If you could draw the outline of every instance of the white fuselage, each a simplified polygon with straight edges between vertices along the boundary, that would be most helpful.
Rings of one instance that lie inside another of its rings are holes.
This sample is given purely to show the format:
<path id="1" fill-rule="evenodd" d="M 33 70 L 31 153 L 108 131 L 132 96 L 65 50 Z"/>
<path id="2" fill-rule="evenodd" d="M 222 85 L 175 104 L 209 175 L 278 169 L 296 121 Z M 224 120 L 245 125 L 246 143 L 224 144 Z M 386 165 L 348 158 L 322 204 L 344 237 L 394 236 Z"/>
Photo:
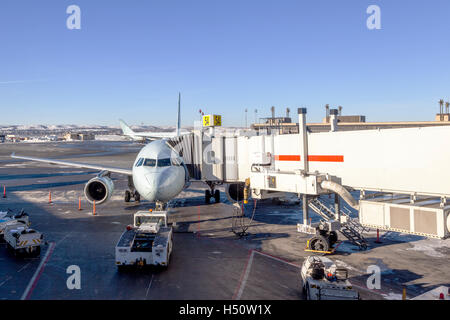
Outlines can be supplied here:
<path id="1" fill-rule="evenodd" d="M 178 195 L 184 188 L 187 183 L 187 177 L 186 170 L 182 159 L 168 146 L 164 140 L 157 140 L 151 142 L 140 151 L 133 165 L 132 172 L 133 183 L 136 189 L 143 198 L 149 201 L 167 202 Z"/>

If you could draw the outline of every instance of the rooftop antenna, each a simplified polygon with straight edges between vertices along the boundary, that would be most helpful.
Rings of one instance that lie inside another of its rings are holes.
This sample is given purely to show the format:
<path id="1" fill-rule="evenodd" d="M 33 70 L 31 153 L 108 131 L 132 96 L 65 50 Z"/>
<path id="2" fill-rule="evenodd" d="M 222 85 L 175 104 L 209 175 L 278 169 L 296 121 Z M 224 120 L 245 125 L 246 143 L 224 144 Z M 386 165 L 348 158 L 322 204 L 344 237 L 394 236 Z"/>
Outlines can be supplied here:
<path id="1" fill-rule="evenodd" d="M 326 116 L 327 120 L 330 115 L 329 111 L 330 109 L 329 104 L 327 104 L 325 106 L 326 112 Z"/>
<path id="2" fill-rule="evenodd" d="M 177 118 L 176 135 L 179 136 L 180 134 L 180 125 L 181 121 L 180 116 L 180 104 L 181 98 L 181 94 L 179 91 L 178 104 L 178 109 Z"/>
<path id="3" fill-rule="evenodd" d="M 288 108 L 286 108 L 286 117 L 289 118 L 290 114 L 290 109 Z"/>
<path id="4" fill-rule="evenodd" d="M 272 119 L 276 118 L 275 117 L 275 107 L 273 106 L 271 107 Z"/>

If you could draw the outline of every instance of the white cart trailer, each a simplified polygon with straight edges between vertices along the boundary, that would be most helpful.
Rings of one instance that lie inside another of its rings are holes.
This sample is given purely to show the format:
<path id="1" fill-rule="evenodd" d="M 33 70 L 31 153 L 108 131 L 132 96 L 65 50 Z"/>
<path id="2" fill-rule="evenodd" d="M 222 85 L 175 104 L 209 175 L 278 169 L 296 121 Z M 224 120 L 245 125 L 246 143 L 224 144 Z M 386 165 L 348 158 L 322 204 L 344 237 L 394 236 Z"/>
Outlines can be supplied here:
<path id="1" fill-rule="evenodd" d="M 120 270 L 127 266 L 140 266 L 153 265 L 157 266 L 168 267 L 173 246 L 173 232 L 172 227 L 167 225 L 167 211 L 161 211 L 150 212 L 146 211 L 138 211 L 134 216 L 134 226 L 128 226 L 126 231 L 122 235 L 116 246 L 116 264 Z"/>
<path id="2" fill-rule="evenodd" d="M 22 210 L 19 214 L 12 214 L 14 213 L 8 211 L 4 212 L 0 212 L 0 240 L 4 240 L 4 231 L 7 226 L 15 224 L 17 224 L 19 221 L 27 226 L 30 226 L 29 217 L 29 215 Z"/>
<path id="3" fill-rule="evenodd" d="M 308 256 L 303 263 L 301 270 L 301 276 L 303 283 L 303 292 L 308 300 L 359 300 L 359 293 L 354 290 L 348 278 L 348 270 L 341 268 L 337 268 L 333 261 L 323 256 Z"/>
<path id="4" fill-rule="evenodd" d="M 4 230 L 4 238 L 7 244 L 9 249 L 13 251 L 16 256 L 21 255 L 29 256 L 34 257 L 39 256 L 41 249 L 41 245 L 43 241 L 43 234 L 35 230 L 30 228 L 25 224 L 21 222 L 18 222 L 14 224 L 7 225 Z"/>

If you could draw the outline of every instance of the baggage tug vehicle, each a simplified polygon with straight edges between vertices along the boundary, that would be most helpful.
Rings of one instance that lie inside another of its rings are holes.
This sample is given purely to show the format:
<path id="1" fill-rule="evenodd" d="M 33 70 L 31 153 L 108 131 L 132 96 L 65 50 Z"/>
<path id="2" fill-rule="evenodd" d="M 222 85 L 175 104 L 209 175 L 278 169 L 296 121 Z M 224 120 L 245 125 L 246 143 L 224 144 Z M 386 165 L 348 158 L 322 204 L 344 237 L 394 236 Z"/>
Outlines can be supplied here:
<path id="1" fill-rule="evenodd" d="M 171 226 L 168 226 L 167 219 L 167 211 L 156 211 L 152 212 L 144 211 L 139 211 L 134 214 L 134 222 L 133 226 L 127 226 L 127 230 L 123 233 L 115 248 L 116 264 L 120 272 L 128 266 L 134 266 L 141 267 L 150 265 L 159 266 L 166 268 L 168 267 L 173 247 L 173 230 Z"/>

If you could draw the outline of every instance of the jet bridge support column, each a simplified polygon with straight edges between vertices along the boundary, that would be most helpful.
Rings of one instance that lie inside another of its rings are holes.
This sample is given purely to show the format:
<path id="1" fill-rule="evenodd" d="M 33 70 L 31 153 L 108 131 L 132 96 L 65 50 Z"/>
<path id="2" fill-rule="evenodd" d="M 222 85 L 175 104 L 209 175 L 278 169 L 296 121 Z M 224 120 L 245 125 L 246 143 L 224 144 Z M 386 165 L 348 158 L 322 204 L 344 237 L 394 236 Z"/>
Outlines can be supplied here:
<path id="1" fill-rule="evenodd" d="M 302 197 L 302 205 L 303 219 L 303 223 L 304 225 L 308 225 L 309 215 L 308 211 L 309 209 L 308 200 L 308 196 L 305 194 L 303 194 Z"/>
<path id="2" fill-rule="evenodd" d="M 308 175 L 307 174 L 309 170 L 308 155 L 308 141 L 306 121 L 306 117 L 307 109 L 305 108 L 298 108 L 299 126 L 300 144 L 300 161 L 302 162 L 304 175 Z M 309 220 L 309 216 L 308 209 L 309 209 L 308 202 L 308 198 L 306 194 L 303 194 L 302 200 L 303 208 L 303 225 L 307 225 Z"/>
<path id="3" fill-rule="evenodd" d="M 335 193 L 334 206 L 335 204 L 335 214 L 336 220 L 341 221 L 340 212 L 340 200 L 339 195 Z"/>

